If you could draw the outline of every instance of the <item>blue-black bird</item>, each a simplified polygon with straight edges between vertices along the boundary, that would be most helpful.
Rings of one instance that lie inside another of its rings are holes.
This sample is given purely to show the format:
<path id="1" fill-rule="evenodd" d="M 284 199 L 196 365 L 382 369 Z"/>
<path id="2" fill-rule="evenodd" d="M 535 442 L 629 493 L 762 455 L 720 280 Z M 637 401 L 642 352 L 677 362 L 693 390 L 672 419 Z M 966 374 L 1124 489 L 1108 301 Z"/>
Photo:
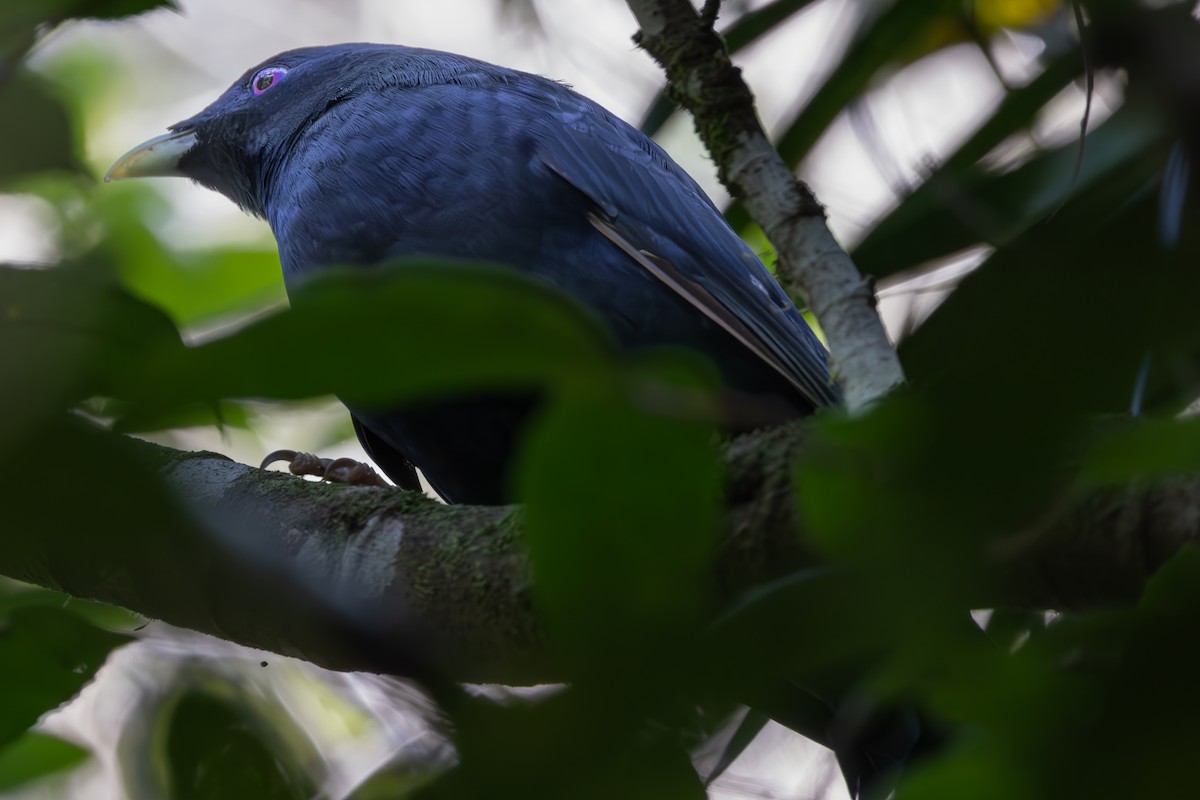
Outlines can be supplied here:
<path id="1" fill-rule="evenodd" d="M 378 44 L 348 44 L 286 51 L 249 70 L 205 110 L 122 156 L 105 178 L 182 175 L 223 194 L 272 226 L 289 288 L 307 271 L 335 264 L 369 264 L 407 255 L 494 262 L 554 284 L 593 310 L 624 349 L 666 345 L 686 346 L 710 358 L 731 390 L 773 402 L 797 417 L 840 400 L 828 373 L 826 352 L 785 293 L 694 181 L 652 141 L 587 98 L 550 79 L 443 52 Z M 395 482 L 413 487 L 415 465 L 447 502 L 500 503 L 510 499 L 505 472 L 533 403 L 526 397 L 490 396 L 439 401 L 388 409 L 350 407 L 356 431 L 366 450 Z"/>

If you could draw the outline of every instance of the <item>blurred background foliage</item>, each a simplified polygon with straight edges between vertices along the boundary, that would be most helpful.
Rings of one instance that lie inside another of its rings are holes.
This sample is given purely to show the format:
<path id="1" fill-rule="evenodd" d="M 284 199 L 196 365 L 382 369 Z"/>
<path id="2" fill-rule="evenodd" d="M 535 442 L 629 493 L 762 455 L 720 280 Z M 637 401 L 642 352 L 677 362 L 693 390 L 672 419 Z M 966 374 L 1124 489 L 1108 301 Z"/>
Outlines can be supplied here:
<path id="1" fill-rule="evenodd" d="M 1018 535 L 1064 498 L 1090 487 L 1188 479 L 1200 465 L 1195 422 L 1177 418 L 1200 393 L 1197 244 L 1190 164 L 1196 156 L 1200 34 L 1190 4 L 1032 0 L 767 0 L 724 3 L 720 24 L 784 156 L 829 207 L 833 226 L 876 285 L 912 385 L 862 418 L 822 418 L 795 477 L 809 531 L 831 568 L 788 577 L 731 602 L 708 585 L 721 477 L 705 424 L 640 410 L 628 388 L 647 378 L 709 387 L 704 366 L 669 358 L 622 362 L 569 303 L 476 271 L 413 266 L 391 281 L 334 275 L 313 307 L 285 312 L 277 259 L 267 233 L 194 189 L 133 183 L 102 187 L 96 178 L 121 150 L 195 110 L 263 52 L 234 56 L 265 22 L 217 3 L 185 3 L 181 20 L 153 0 L 44 0 L 0 7 L 0 315 L 0 450 L 4 461 L 2 549 L 19 564 L 22 540 L 54 526 L 79 538 L 61 569 L 88 571 L 90 552 L 137 526 L 166 531 L 191 524 L 149 466 L 124 457 L 115 430 L 182 447 L 213 447 L 251 462 L 277 445 L 354 454 L 349 423 L 328 396 L 401 396 L 515 382 L 548 387 L 555 399 L 520 469 L 539 607 L 573 681 L 569 689 L 475 692 L 471 701 L 437 713 L 411 687 L 374 676 L 339 675 L 137 619 L 133 614 L 8 581 L 0 589 L 0 793 L 11 797 L 656 797 L 845 796 L 836 768 L 792 731 L 832 744 L 870 728 L 885 708 L 914 708 L 939 745 L 912 762 L 897 786 L 899 798 L 1162 796 L 1186 788 L 1196 747 L 1200 560 L 1187 550 L 1164 566 L 1141 597 L 1112 598 L 1112 607 L 979 609 L 997 591 L 998 563 L 1031 546 Z M 364 2 L 354 8 L 371 35 L 514 62 L 488 47 L 523 45 L 526 67 L 563 76 L 533 53 L 570 50 L 594 29 L 562 22 L 563 5 L 529 0 L 494 2 L 482 37 L 419 27 L 451 11 Z M 579 46 L 576 85 L 643 125 L 721 197 L 678 111 L 660 94 L 653 66 L 623 43 L 634 27 L 616 1 L 590 4 L 614 31 L 612 48 Z M 347 32 L 316 1 L 296 5 L 274 50 Z M 145 25 L 157 61 L 121 51 L 113 32 Z M 194 18 L 219 32 L 189 61 L 179 43 Z M 817 709 L 799 721 L 768 687 L 792 687 Z M 763 236 L 733 203 L 729 221 L 767 254 Z M 390 374 L 356 368 L 396 354 Z"/>

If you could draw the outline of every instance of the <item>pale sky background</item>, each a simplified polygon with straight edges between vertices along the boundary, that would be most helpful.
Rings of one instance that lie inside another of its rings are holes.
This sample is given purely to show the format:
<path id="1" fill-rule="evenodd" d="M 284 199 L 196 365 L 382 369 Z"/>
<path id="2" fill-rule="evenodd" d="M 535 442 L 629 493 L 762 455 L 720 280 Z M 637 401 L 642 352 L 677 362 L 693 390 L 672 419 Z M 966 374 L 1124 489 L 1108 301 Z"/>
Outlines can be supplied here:
<path id="1" fill-rule="evenodd" d="M 249 66 L 292 47 L 351 41 L 395 42 L 458 52 L 562 80 L 635 124 L 663 80 L 655 63 L 631 44 L 634 19 L 620 0 L 546 0 L 538 4 L 542 33 L 501 12 L 499 0 L 346 0 L 183 0 L 181 14 L 163 11 L 119 23 L 73 23 L 52 34 L 36 51 L 33 64 L 46 64 L 69 49 L 83 47 L 107 54 L 123 87 L 101 118 L 87 120 L 86 156 L 97 177 L 124 151 L 206 106 Z M 893 76 L 873 92 L 864 110 L 880 134 L 883 149 L 871 152 L 844 117 L 836 123 L 800 171 L 828 210 L 831 226 L 844 243 L 852 243 L 896 198 L 893 187 L 913 179 L 960 140 L 1001 98 L 1001 86 L 978 50 L 964 44 Z M 859 6 L 851 0 L 822 0 L 738 59 L 770 129 L 805 102 L 853 29 Z M 62 796 L 40 790 L 12 795 L 28 799 L 56 796 L 116 797 L 113 754 L 104 748 L 124 711 L 162 674 L 170 673 L 175 640 L 151 637 L 148 642 L 126 649 L 74 706 L 51 722 L 51 728 L 96 747 L 101 755 Z M 264 691 L 280 693 L 328 754 L 340 787 L 346 788 L 414 734 L 402 723 L 349 724 L 336 712 L 300 708 L 320 670 L 269 656 L 292 681 Z M 272 246 L 267 225 L 244 215 L 221 196 L 180 180 L 157 180 L 168 210 L 157 233 L 180 248 L 223 240 Z M 811 797 L 816 786 L 828 784 L 834 797 L 845 794 L 827 762 L 807 762 L 813 752 L 792 750 L 795 736 L 779 728 L 770 745 L 745 756 L 712 797 Z M 251 463 L 272 449 L 302 447 L 306 429 L 329 425 L 344 412 L 332 405 L 289 415 L 268 412 L 255 434 L 197 429 L 175 435 L 180 446 L 217 450 Z M 37 199 L 0 196 L 0 259 L 49 261 L 56 255 L 55 233 Z M 686 116 L 680 115 L 659 141 L 719 202 L 726 198 Z M 1008 79 L 1021 83 L 1036 74 L 1039 41 L 1014 35 L 1001 42 L 995 55 Z M 1063 141 L 1077 134 L 1082 93 L 1069 90 L 1034 133 L 1041 141 Z M 894 332 L 905 324 L 910 312 L 926 312 L 939 295 L 912 293 L 911 286 L 884 288 L 883 312 Z M 199 648 L 257 687 L 260 655 L 222 644 L 216 650 Z M 328 679 L 377 705 L 372 681 L 337 676 Z M 919 283 L 941 282 L 980 260 L 978 253 Z M 322 454 L 362 457 L 356 443 L 347 442 Z M 1092 117 L 1097 122 L 1107 111 L 1102 90 Z M 1013 142 L 1012 152 L 1019 153 L 1028 143 Z"/>

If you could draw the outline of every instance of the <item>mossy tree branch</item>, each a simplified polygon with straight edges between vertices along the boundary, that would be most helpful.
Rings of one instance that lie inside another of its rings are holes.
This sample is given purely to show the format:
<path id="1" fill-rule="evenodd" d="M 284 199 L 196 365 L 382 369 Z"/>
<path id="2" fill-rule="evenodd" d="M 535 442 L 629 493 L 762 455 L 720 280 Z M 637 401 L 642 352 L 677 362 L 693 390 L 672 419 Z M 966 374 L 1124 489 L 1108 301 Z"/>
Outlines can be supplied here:
<path id="1" fill-rule="evenodd" d="M 198 518 L 197 529 L 160 530 L 125 519 L 128 536 L 106 539 L 79 563 L 80 537 L 51 524 L 40 537 L 0 537 L 0 573 L 112 604 L 247 645 L 303 658 L 328 666 L 485 682 L 527 683 L 563 677 L 544 641 L 530 593 L 530 576 L 520 540 L 521 512 L 516 508 L 446 506 L 402 490 L 329 486 L 244 466 L 214 454 L 181 452 L 130 439 L 136 457 L 152 462 L 184 506 L 180 519 Z M 971 607 L 1006 605 L 1034 608 L 1081 609 L 1135 599 L 1150 574 L 1175 551 L 1200 536 L 1200 480 L 1172 484 L 1071 492 L 1042 519 L 990 549 L 987 567 L 998 579 L 967 601 Z M 801 424 L 738 438 L 727 449 L 726 526 L 715 568 L 721 593 L 730 601 L 746 589 L 821 562 L 806 540 L 790 475 L 809 434 Z M 99 530 L 120 530 L 122 520 L 97 520 Z"/>

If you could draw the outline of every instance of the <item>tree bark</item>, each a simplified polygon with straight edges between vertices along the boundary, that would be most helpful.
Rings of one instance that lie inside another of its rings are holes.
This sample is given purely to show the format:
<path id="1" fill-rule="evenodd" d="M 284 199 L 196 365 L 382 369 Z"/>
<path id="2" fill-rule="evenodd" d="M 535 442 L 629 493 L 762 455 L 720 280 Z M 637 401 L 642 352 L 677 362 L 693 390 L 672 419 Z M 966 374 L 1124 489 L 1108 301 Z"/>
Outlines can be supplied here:
<path id="1" fill-rule="evenodd" d="M 323 666 L 479 682 L 526 683 L 550 681 L 563 677 L 543 639 L 529 590 L 531 578 L 520 540 L 520 508 L 448 506 L 400 489 L 332 486 L 245 466 L 211 453 L 185 453 L 129 439 L 138 457 L 158 463 L 161 476 L 205 530 L 153 530 L 130 524 L 131 535 L 115 538 L 88 552 L 86 568 L 66 566 L 80 539 L 52 524 L 42 536 L 0 538 L 0 572 L 19 579 L 109 603 L 239 643 L 310 660 Z M 1077 610 L 1130 601 L 1164 560 L 1200 535 L 1200 480 L 1172 484 L 1072 492 L 1032 526 L 995 544 L 986 557 L 998 580 L 969 599 L 971 607 L 1007 606 Z M 807 428 L 798 424 L 741 437 L 727 446 L 726 526 L 714 569 L 723 603 L 776 578 L 822 562 L 805 540 L 791 469 L 805 447 Z"/>

